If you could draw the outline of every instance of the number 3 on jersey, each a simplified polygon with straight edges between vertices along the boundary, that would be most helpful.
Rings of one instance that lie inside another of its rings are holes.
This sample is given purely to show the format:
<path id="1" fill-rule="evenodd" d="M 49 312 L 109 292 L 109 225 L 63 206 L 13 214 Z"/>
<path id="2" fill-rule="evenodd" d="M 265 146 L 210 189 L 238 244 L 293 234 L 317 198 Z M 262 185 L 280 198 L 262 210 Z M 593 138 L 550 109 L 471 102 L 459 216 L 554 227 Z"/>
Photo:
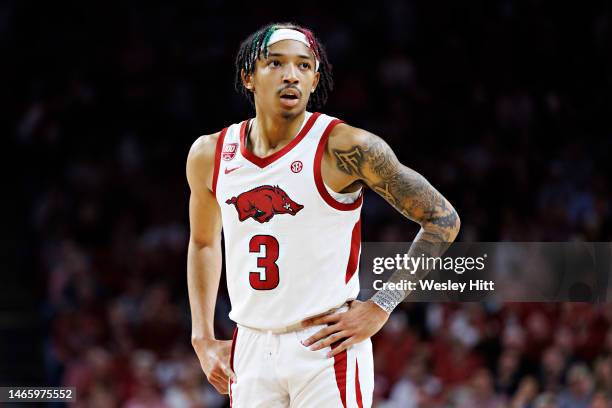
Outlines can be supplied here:
<path id="1" fill-rule="evenodd" d="M 279 270 L 276 262 L 279 256 L 279 243 L 275 237 L 268 235 L 254 235 L 249 242 L 249 249 L 250 253 L 261 253 L 263 246 L 265 255 L 257 257 L 257 267 L 265 269 L 264 273 L 256 272 L 250 272 L 249 277 L 250 285 L 257 290 L 270 290 L 276 288 L 279 283 Z"/>

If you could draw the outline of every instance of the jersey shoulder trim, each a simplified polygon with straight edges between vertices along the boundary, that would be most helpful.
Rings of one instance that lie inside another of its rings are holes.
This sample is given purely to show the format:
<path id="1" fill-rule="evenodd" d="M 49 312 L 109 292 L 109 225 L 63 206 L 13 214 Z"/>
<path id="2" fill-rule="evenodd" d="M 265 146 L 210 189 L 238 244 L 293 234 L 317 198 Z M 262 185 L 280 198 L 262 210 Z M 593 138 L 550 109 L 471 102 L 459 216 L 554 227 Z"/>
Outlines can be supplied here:
<path id="1" fill-rule="evenodd" d="M 261 168 L 263 168 L 274 162 L 282 157 L 290 151 L 306 136 L 313 126 L 318 117 L 322 114 L 318 112 L 313 112 L 296 137 L 289 143 L 279 150 L 269 156 L 262 158 L 257 156 L 246 148 L 246 131 L 247 125 L 252 119 L 246 120 L 242 123 L 240 130 L 240 151 L 243 157 L 244 157 L 249 161 Z"/>
<path id="2" fill-rule="evenodd" d="M 223 147 L 225 136 L 227 132 L 228 128 L 224 128 L 220 133 L 217 141 L 215 153 L 214 169 L 213 173 L 212 186 L 212 192 L 214 196 L 216 196 L 217 184 L 219 172 L 221 155 Z"/>
<path id="3" fill-rule="evenodd" d="M 324 184 L 321 172 L 322 159 L 329 136 L 334 127 L 339 124 L 345 122 L 339 119 L 333 119 L 327 126 L 322 135 L 319 141 L 315 155 L 314 162 L 314 174 L 315 182 L 318 192 L 325 202 L 333 208 L 342 211 L 351 211 L 360 207 L 363 201 L 363 189 L 362 191 L 357 199 L 352 203 L 343 203 L 335 199 L 328 191 Z"/>

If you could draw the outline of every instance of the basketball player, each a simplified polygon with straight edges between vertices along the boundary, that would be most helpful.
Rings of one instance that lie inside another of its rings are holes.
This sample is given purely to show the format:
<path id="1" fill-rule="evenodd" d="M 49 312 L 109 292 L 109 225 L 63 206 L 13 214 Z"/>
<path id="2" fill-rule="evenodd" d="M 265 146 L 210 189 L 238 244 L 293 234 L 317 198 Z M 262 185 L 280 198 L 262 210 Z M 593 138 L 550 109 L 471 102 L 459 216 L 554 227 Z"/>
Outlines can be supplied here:
<path id="1" fill-rule="evenodd" d="M 366 302 L 355 300 L 359 291 L 358 268 L 360 249 L 360 210 L 366 185 L 408 218 L 422 226 L 408 254 L 439 256 L 456 237 L 460 220 L 450 203 L 419 174 L 401 164 L 383 139 L 324 114 L 307 111 L 307 106 L 322 107 L 332 86 L 330 65 L 321 45 L 309 30 L 290 24 L 274 24 L 262 28 L 243 41 L 236 60 L 237 84 L 255 105 L 256 116 L 230 126 L 214 134 L 200 137 L 192 146 L 187 161 L 187 177 L 191 189 L 190 208 L 191 232 L 188 253 L 188 286 L 192 316 L 192 342 L 207 378 L 220 393 L 228 393 L 234 407 L 370 407 L 374 385 L 371 336 L 381 329 L 393 309 L 408 295 L 402 291 L 380 291 Z M 222 264 L 221 230 L 224 234 L 227 283 L 231 304 L 230 318 L 237 326 L 232 341 L 216 340 L 212 324 Z M 404 279 L 403 271 L 397 271 L 390 280 Z"/>

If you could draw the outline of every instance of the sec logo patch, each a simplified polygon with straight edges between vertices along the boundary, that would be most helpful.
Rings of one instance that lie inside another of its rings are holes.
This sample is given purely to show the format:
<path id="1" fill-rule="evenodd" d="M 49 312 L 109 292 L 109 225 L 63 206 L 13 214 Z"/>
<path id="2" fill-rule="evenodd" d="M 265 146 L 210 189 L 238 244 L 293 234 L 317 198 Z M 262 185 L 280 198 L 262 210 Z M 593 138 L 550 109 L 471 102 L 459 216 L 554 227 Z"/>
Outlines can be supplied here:
<path id="1" fill-rule="evenodd" d="M 291 163 L 291 171 L 294 173 L 298 173 L 302 170 L 303 166 L 302 162 L 298 160 Z"/>

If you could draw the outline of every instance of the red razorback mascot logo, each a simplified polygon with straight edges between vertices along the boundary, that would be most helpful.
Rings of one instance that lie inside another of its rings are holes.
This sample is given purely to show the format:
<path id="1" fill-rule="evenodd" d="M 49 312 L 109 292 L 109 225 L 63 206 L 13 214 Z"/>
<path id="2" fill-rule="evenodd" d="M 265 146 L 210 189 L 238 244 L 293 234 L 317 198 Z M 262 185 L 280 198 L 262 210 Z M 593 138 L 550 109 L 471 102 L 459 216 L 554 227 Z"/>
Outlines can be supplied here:
<path id="1" fill-rule="evenodd" d="M 297 203 L 292 200 L 283 189 L 277 186 L 264 185 L 242 193 L 236 197 L 226 200 L 226 204 L 234 204 L 241 222 L 251 217 L 260 223 L 268 222 L 275 214 L 287 214 L 296 215 L 304 206 Z"/>

